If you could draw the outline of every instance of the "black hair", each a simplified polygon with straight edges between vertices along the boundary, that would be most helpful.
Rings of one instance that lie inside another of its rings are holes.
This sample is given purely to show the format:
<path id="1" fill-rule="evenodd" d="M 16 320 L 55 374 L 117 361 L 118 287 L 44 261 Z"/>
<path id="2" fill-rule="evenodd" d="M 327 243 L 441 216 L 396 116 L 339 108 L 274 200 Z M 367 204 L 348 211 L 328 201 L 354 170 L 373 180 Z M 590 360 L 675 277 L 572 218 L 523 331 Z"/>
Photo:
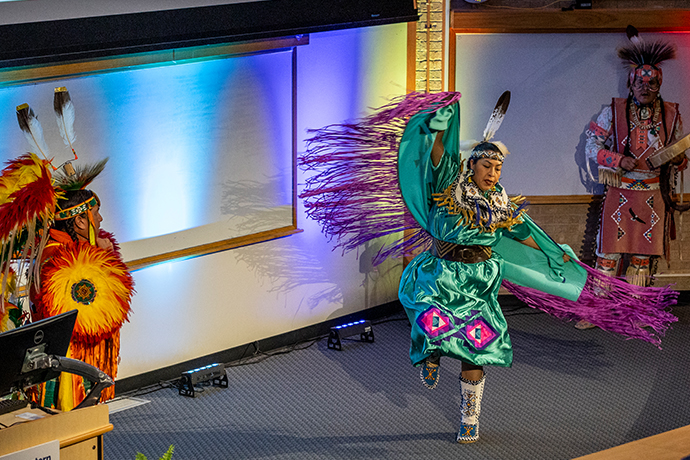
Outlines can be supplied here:
<path id="1" fill-rule="evenodd" d="M 64 192 L 64 197 L 57 200 L 58 210 L 63 210 L 83 203 L 95 195 L 92 191 L 83 189 L 83 190 L 70 191 Z M 74 242 L 80 241 L 75 229 L 74 223 L 76 216 L 70 218 L 65 220 L 55 220 L 52 227 L 57 230 L 62 231 L 68 234 Z"/>
<path id="2" fill-rule="evenodd" d="M 501 155 L 503 155 L 503 154 L 496 144 L 489 142 L 485 141 L 481 141 L 478 145 L 474 147 L 473 152 L 487 151 L 490 152 L 497 153 Z"/>

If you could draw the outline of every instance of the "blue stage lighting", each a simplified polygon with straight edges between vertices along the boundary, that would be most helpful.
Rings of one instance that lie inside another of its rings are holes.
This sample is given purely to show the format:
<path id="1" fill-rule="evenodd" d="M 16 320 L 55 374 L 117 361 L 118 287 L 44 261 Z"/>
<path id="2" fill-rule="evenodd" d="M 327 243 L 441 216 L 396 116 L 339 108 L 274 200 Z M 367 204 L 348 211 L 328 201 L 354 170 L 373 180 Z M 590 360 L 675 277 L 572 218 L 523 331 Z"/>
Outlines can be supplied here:
<path id="1" fill-rule="evenodd" d="M 213 386 L 219 386 L 224 388 L 228 388 L 228 380 L 223 364 L 215 363 L 209 365 L 183 372 L 179 383 L 179 394 L 184 396 L 195 397 L 195 385 L 208 381 L 212 381 Z"/>
<path id="2" fill-rule="evenodd" d="M 344 338 L 359 334 L 361 341 L 370 342 L 374 342 L 374 337 L 371 322 L 367 320 L 360 320 L 358 321 L 350 322 L 337 326 L 331 327 L 330 329 L 328 341 L 328 348 L 342 351 L 342 346 L 341 339 Z"/>

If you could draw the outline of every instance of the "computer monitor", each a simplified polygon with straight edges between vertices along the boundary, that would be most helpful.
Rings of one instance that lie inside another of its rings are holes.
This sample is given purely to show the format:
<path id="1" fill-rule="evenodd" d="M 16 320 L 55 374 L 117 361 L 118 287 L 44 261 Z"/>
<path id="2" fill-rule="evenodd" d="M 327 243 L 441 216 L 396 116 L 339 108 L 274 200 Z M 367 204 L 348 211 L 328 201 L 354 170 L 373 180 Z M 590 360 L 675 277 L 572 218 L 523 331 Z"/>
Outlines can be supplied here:
<path id="1" fill-rule="evenodd" d="M 0 396 L 4 396 L 18 390 L 53 379 L 60 375 L 60 370 L 51 367 L 47 368 L 32 368 L 32 358 L 42 354 L 46 355 L 65 356 L 68 350 L 78 311 L 75 310 L 35 322 L 0 334 Z"/>

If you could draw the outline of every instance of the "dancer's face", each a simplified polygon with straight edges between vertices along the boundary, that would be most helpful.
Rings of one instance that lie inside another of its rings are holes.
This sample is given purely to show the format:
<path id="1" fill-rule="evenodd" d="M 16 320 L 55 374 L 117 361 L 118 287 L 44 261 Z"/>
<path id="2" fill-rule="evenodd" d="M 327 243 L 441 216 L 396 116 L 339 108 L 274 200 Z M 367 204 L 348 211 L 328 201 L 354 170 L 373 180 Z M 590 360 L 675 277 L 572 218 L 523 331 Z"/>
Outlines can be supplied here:
<path id="1" fill-rule="evenodd" d="M 645 82 L 642 78 L 637 76 L 631 86 L 633 94 L 638 102 L 643 105 L 651 104 L 657 97 L 659 92 L 660 86 L 658 78 L 655 77 Z"/>
<path id="2" fill-rule="evenodd" d="M 492 189 L 498 182 L 501 175 L 502 161 L 485 158 L 474 160 L 470 163 L 470 167 L 474 170 L 473 180 L 482 191 L 486 191 Z"/>
<path id="3" fill-rule="evenodd" d="M 80 236 L 87 240 L 89 239 L 89 224 L 87 215 L 84 213 L 75 218 L 74 222 L 75 232 Z M 100 207 L 98 204 L 91 208 L 91 211 L 94 221 L 95 234 L 98 235 L 100 228 L 100 224 L 103 219 L 99 211 Z"/>

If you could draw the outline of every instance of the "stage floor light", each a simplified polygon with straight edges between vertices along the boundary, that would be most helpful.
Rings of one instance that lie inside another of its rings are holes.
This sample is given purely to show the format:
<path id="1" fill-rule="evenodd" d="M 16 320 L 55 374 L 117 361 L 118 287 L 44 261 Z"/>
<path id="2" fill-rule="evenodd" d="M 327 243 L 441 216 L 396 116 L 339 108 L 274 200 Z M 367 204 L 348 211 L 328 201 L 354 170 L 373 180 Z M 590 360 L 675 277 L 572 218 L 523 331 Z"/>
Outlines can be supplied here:
<path id="1" fill-rule="evenodd" d="M 330 328 L 328 343 L 328 348 L 340 351 L 342 350 L 342 344 L 341 339 L 359 334 L 360 336 L 360 341 L 369 342 L 374 342 L 374 336 L 371 322 L 367 320 L 360 320 L 355 322 L 351 322 Z"/>
<path id="2" fill-rule="evenodd" d="M 184 396 L 193 397 L 195 396 L 195 385 L 205 382 L 211 381 L 214 386 L 219 386 L 223 388 L 228 388 L 228 380 L 224 366 L 219 363 L 215 363 L 209 365 L 183 372 L 179 384 L 178 383 L 179 394 Z"/>

